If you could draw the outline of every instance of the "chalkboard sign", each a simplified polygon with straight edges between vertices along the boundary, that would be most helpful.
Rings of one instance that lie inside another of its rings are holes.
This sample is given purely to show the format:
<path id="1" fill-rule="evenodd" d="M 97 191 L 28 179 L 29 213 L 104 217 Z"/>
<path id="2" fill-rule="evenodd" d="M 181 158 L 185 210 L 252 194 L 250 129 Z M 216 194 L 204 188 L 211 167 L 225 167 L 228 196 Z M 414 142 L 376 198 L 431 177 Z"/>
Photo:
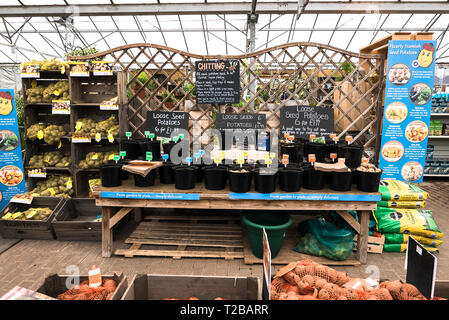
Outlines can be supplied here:
<path id="1" fill-rule="evenodd" d="M 197 61 L 195 64 L 195 72 L 196 104 L 236 104 L 240 103 L 240 65 L 238 60 L 209 60 L 205 61 Z"/>
<path id="2" fill-rule="evenodd" d="M 183 129 L 188 131 L 188 126 L 189 116 L 187 112 L 175 112 L 153 111 L 147 111 L 147 130 L 152 133 L 156 133 L 156 136 L 163 137 L 170 137 L 171 133 Z"/>
<path id="3" fill-rule="evenodd" d="M 308 138 L 309 134 L 314 134 L 318 137 L 323 136 L 329 136 L 330 133 L 334 132 L 334 112 L 332 108 L 324 107 L 302 106 L 285 106 L 280 109 L 280 133 L 282 137 L 285 132 L 297 138 Z"/>
<path id="4" fill-rule="evenodd" d="M 217 130 L 230 129 L 239 129 L 243 130 L 254 129 L 266 129 L 266 114 L 253 114 L 247 113 L 243 114 L 229 113 L 218 113 L 216 116 L 215 125 Z"/>

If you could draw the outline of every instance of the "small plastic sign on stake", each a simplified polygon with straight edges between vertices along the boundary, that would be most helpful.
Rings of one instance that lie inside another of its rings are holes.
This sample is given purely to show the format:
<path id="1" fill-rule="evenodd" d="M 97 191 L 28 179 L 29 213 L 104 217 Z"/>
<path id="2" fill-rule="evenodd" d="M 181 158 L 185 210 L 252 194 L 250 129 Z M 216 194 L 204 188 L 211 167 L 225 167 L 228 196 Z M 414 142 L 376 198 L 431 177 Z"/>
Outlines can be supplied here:
<path id="1" fill-rule="evenodd" d="M 337 159 L 337 153 L 330 153 L 330 157 L 332 160 L 332 162 L 335 162 L 335 159 Z"/>
<path id="2" fill-rule="evenodd" d="M 153 158 L 152 153 L 153 152 L 146 152 L 146 160 L 148 161 L 152 161 Z"/>
<path id="3" fill-rule="evenodd" d="M 330 139 L 334 140 L 337 136 L 335 133 L 333 133 L 329 135 Z"/>
<path id="4" fill-rule="evenodd" d="M 316 160 L 316 158 L 315 154 L 309 154 L 308 156 L 308 160 L 313 166 Z"/>
<path id="5" fill-rule="evenodd" d="M 149 131 L 144 131 L 144 135 L 148 137 L 149 137 L 150 133 Z"/>
<path id="6" fill-rule="evenodd" d="M 176 144 L 178 142 L 179 138 L 177 137 L 173 137 L 173 140 Z"/>
<path id="7" fill-rule="evenodd" d="M 361 162 L 364 163 L 368 163 L 369 161 L 369 159 L 365 157 L 363 157 Z"/>
<path id="8" fill-rule="evenodd" d="M 200 158 L 200 154 L 198 151 L 197 153 L 193 153 L 195 154 L 193 155 L 195 159 L 195 162 L 198 162 L 198 158 Z"/>
<path id="9" fill-rule="evenodd" d="M 288 140 L 291 144 L 295 138 L 294 136 L 289 136 L 288 139 Z"/>
<path id="10" fill-rule="evenodd" d="M 94 288 L 98 287 L 102 285 L 102 279 L 101 272 L 99 268 L 95 266 L 92 266 L 88 273 L 89 285 L 89 287 Z"/>
<path id="11" fill-rule="evenodd" d="M 283 154 L 282 157 L 282 165 L 283 163 L 286 168 L 289 163 L 289 155 L 287 154 Z"/>
<path id="12" fill-rule="evenodd" d="M 125 156 L 126 158 L 126 151 L 120 151 L 120 157 L 124 158 Z"/>
<path id="13" fill-rule="evenodd" d="M 117 164 L 120 159 L 120 156 L 118 155 L 114 155 L 113 157 L 113 161 L 114 159 Z"/>
<path id="14" fill-rule="evenodd" d="M 284 139 L 289 139 L 289 133 L 287 132 L 285 132 L 283 136 L 284 136 Z"/>
<path id="15" fill-rule="evenodd" d="M 184 134 L 179 134 L 178 136 L 181 141 L 184 137 Z"/>
<path id="16" fill-rule="evenodd" d="M 353 142 L 353 137 L 349 135 L 348 134 L 345 138 L 345 141 L 349 142 L 347 143 L 350 144 Z"/>
<path id="17" fill-rule="evenodd" d="M 168 154 L 164 154 L 163 153 L 162 158 L 165 162 L 167 161 L 169 157 Z"/>
<path id="18" fill-rule="evenodd" d="M 199 149 L 199 153 L 202 158 L 205 153 L 205 150 L 201 149 L 200 151 Z"/>
<path id="19" fill-rule="evenodd" d="M 271 163 L 272 165 L 272 160 L 268 158 L 268 159 L 265 160 L 265 165 L 266 163 L 267 167 L 270 167 Z"/>
<path id="20" fill-rule="evenodd" d="M 188 166 L 190 166 L 192 162 L 192 157 L 188 157 L 187 156 L 186 161 L 188 164 Z"/>
<path id="21" fill-rule="evenodd" d="M 155 137 L 155 134 L 154 133 L 150 133 L 149 136 L 149 137 L 151 140 L 152 142 Z"/>
<path id="22" fill-rule="evenodd" d="M 312 134 L 309 136 L 310 142 L 314 142 L 313 141 L 316 137 L 316 135 Z"/>
<path id="23" fill-rule="evenodd" d="M 334 137 L 333 140 L 336 145 L 338 142 L 338 137 Z"/>
<path id="24" fill-rule="evenodd" d="M 100 142 L 101 140 L 101 133 L 96 133 L 95 136 L 95 141 Z"/>
<path id="25" fill-rule="evenodd" d="M 132 136 L 132 133 L 130 132 L 126 132 L 125 134 L 128 139 Z"/>

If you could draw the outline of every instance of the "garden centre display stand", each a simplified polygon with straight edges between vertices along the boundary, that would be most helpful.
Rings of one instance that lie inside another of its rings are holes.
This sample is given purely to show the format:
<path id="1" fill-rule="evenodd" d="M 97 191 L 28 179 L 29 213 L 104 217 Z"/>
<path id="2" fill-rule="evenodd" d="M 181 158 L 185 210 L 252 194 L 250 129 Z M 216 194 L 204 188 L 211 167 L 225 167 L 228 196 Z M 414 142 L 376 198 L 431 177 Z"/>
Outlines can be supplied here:
<path id="1" fill-rule="evenodd" d="M 230 193 L 228 189 L 215 191 L 205 189 L 202 183 L 196 185 L 195 189 L 185 190 L 174 189 L 173 185 L 163 185 L 157 184 L 149 188 L 141 188 L 135 187 L 131 179 L 123 182 L 122 186 L 110 188 L 96 187 L 93 193 L 96 199 L 96 205 L 102 207 L 102 257 L 110 257 L 113 252 L 112 227 L 135 208 L 138 213 L 141 208 L 168 208 L 246 210 L 288 210 L 292 215 L 298 211 L 312 211 L 335 210 L 356 232 L 358 236 L 356 256 L 361 263 L 366 263 L 368 248 L 368 242 L 370 211 L 377 209 L 377 203 L 380 199 L 380 193 L 367 193 L 354 190 L 350 192 L 338 192 L 326 189 L 316 191 L 303 189 L 298 193 L 286 193 L 278 190 L 274 193 L 268 194 L 257 193 L 252 190 L 248 193 L 239 194 L 235 193 Z M 128 256 L 138 255 L 140 246 L 137 242 L 131 246 Z M 359 223 L 346 211 L 353 210 L 358 211 Z"/>

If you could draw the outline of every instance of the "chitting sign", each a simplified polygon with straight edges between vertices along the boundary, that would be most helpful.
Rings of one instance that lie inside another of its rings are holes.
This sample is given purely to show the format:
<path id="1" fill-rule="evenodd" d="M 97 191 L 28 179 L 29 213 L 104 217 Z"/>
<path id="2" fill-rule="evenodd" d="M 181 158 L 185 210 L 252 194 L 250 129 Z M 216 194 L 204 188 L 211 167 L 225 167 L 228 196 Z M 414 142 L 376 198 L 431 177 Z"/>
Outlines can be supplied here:
<path id="1" fill-rule="evenodd" d="M 154 133 L 159 137 L 165 137 L 169 138 L 172 132 L 175 132 L 181 129 L 188 131 L 189 114 L 185 112 L 174 112 L 152 111 L 148 111 L 147 116 L 147 127 L 148 131 Z"/>
<path id="2" fill-rule="evenodd" d="M 208 60 L 206 61 L 197 61 L 195 64 L 195 77 L 196 81 L 195 85 L 196 89 L 196 104 L 236 104 L 240 102 L 240 65 L 238 60 Z"/>
<path id="3" fill-rule="evenodd" d="M 332 108 L 325 107 L 303 106 L 285 106 L 280 109 L 280 135 L 287 133 L 297 138 L 308 138 L 311 133 L 319 137 L 324 136 L 329 136 L 334 130 L 334 112 Z"/>
<path id="4" fill-rule="evenodd" d="M 254 129 L 266 129 L 266 114 L 249 114 L 251 113 L 246 114 L 222 113 L 218 113 L 216 116 L 216 123 L 215 121 L 216 128 L 220 130 L 225 129 L 239 129 L 243 130 Z"/>

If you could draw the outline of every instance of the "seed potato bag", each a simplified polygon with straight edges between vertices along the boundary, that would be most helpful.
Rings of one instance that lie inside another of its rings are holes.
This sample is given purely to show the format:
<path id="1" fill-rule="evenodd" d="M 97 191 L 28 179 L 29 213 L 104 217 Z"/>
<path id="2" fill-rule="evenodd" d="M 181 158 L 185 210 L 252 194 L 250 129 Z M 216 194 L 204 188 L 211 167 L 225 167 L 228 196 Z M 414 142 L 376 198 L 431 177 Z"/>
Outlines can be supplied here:
<path id="1" fill-rule="evenodd" d="M 428 199 L 428 193 L 424 191 L 418 187 L 412 184 L 406 182 L 395 180 L 381 180 L 379 187 L 379 191 L 381 194 L 381 200 L 399 201 L 422 201 Z"/>
<path id="2" fill-rule="evenodd" d="M 373 215 L 377 223 L 377 231 L 381 233 L 404 233 L 426 237 L 430 238 L 439 239 L 443 237 L 443 235 L 433 217 L 431 210 L 419 209 L 396 209 L 379 207 L 377 210 L 373 211 Z"/>
<path id="3" fill-rule="evenodd" d="M 378 201 L 377 205 L 380 207 L 394 208 L 415 209 L 424 208 L 426 205 L 426 201 Z"/>
<path id="4" fill-rule="evenodd" d="M 408 242 L 409 234 L 393 233 L 386 233 L 384 234 L 383 234 L 385 238 L 385 243 L 392 244 L 407 244 Z M 416 235 L 413 235 L 413 238 L 421 244 L 425 246 L 432 246 L 436 247 L 442 244 L 441 240 L 424 237 Z"/>
<path id="5" fill-rule="evenodd" d="M 385 242 L 383 249 L 386 252 L 405 252 L 407 248 L 407 244 L 386 244 Z M 439 252 L 438 248 L 426 246 L 424 247 L 428 252 L 433 253 L 437 253 Z"/>

